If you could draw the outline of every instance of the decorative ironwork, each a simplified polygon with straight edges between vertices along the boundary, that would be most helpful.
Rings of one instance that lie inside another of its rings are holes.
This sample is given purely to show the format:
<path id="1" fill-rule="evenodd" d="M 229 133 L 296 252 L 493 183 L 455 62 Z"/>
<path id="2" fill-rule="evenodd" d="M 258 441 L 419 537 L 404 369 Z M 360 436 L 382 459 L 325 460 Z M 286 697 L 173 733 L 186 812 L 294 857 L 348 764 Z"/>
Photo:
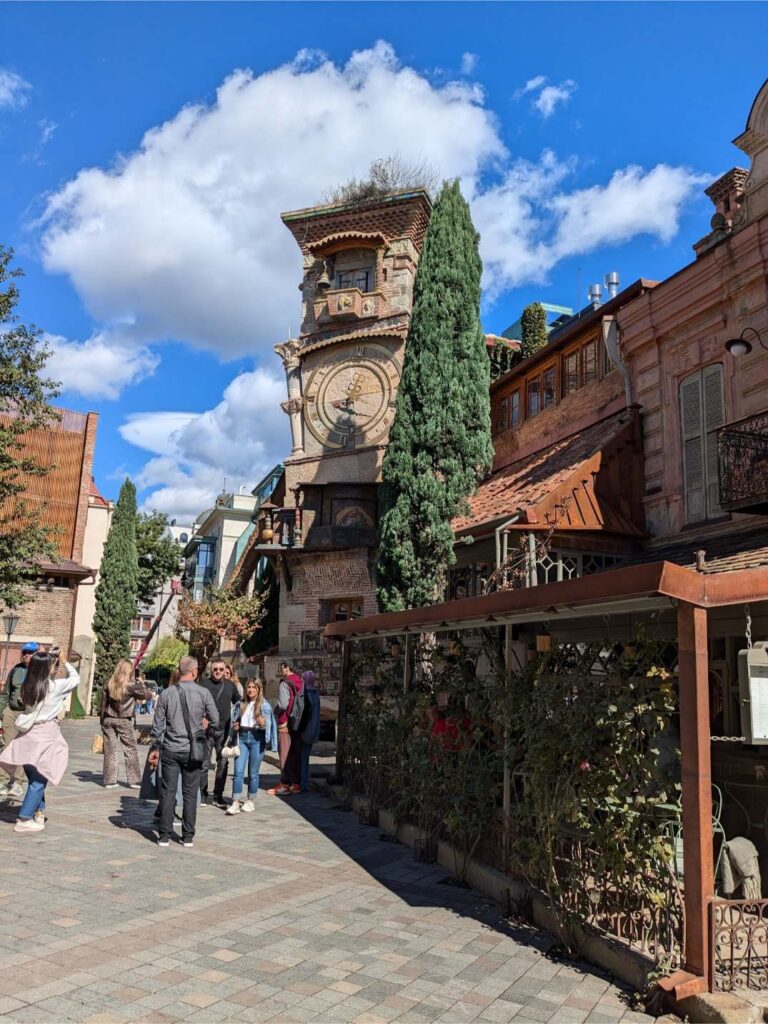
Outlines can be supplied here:
<path id="1" fill-rule="evenodd" d="M 768 411 L 728 424 L 720 429 L 717 436 L 720 504 L 724 510 L 748 510 L 768 515 Z"/>
<path id="2" fill-rule="evenodd" d="M 710 987 L 716 990 L 733 992 L 768 989 L 768 900 L 724 900 L 716 899 L 710 905 L 711 940 L 710 954 L 711 970 Z"/>

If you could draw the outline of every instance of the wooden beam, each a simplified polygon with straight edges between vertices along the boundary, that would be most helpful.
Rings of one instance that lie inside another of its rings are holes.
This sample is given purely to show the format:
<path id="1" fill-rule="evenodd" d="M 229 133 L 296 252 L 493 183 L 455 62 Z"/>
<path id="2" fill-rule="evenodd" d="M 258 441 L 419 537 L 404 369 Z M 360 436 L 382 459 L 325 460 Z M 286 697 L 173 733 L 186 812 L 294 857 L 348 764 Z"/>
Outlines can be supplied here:
<path id="1" fill-rule="evenodd" d="M 707 610 L 686 602 L 680 602 L 678 609 L 678 655 L 680 710 L 684 892 L 686 923 L 685 967 L 691 972 L 707 979 L 709 966 L 708 908 L 714 893 L 714 882 L 708 666 Z"/>
<path id="2" fill-rule="evenodd" d="M 340 680 L 338 713 L 336 727 L 336 751 L 335 780 L 340 783 L 343 778 L 344 747 L 346 738 L 347 722 L 347 710 L 349 689 L 350 647 L 351 641 L 342 640 L 341 676 Z"/>

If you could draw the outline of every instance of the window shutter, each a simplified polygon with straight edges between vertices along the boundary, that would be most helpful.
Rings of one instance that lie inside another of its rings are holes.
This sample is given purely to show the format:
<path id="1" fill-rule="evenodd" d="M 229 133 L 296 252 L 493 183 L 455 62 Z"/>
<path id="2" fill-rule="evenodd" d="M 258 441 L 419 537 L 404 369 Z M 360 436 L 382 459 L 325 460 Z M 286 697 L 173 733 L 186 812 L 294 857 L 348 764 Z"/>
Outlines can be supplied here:
<path id="1" fill-rule="evenodd" d="M 685 497 L 685 513 L 686 523 L 706 519 L 704 449 L 702 433 L 702 400 L 701 375 L 698 371 L 681 382 L 680 389 L 680 407 L 682 431 L 684 489 Z"/>
<path id="2" fill-rule="evenodd" d="M 705 439 L 706 481 L 707 512 L 709 516 L 720 514 L 717 434 L 724 421 L 724 410 L 722 364 L 714 364 L 704 368 L 702 372 L 703 416 L 703 423 Z"/>

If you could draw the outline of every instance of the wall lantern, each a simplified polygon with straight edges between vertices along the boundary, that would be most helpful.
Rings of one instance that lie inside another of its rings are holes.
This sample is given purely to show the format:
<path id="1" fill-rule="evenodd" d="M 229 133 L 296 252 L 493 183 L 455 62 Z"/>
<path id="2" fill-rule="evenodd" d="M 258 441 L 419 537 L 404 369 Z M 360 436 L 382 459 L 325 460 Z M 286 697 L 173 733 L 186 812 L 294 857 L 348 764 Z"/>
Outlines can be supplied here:
<path id="1" fill-rule="evenodd" d="M 725 349 L 735 358 L 748 354 L 752 351 L 753 345 L 745 336 L 748 334 L 752 334 L 760 346 L 768 352 L 768 346 L 762 340 L 760 335 L 756 329 L 746 326 L 738 337 L 732 338 L 725 342 Z"/>

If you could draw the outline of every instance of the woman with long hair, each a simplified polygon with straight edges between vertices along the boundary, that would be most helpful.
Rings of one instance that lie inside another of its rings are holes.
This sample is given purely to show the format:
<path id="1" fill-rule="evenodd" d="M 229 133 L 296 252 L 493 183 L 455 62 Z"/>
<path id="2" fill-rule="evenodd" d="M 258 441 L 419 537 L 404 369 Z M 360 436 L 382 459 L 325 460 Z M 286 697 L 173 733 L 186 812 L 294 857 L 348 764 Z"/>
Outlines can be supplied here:
<path id="1" fill-rule="evenodd" d="M 28 780 L 27 788 L 14 829 L 16 833 L 30 833 L 42 831 L 45 827 L 45 792 L 48 782 L 58 786 L 67 768 L 69 748 L 61 733 L 57 719 L 65 703 L 67 695 L 79 685 L 80 675 L 69 661 L 64 664 L 65 676 L 56 678 L 60 663 L 60 649 L 54 648 L 47 652 L 35 652 L 30 659 L 21 689 L 24 712 L 18 715 L 16 722 L 18 735 L 0 754 L 0 764 L 4 767 L 23 767 Z M 73 652 L 69 657 L 79 662 L 79 656 Z"/>
<path id="2" fill-rule="evenodd" d="M 243 697 L 244 693 L 242 684 L 233 665 L 226 664 L 224 672 L 224 679 L 232 682 L 241 698 Z"/>
<path id="3" fill-rule="evenodd" d="M 277 750 L 277 725 L 270 703 L 264 699 L 263 685 L 259 679 L 248 679 L 245 684 L 245 693 L 243 701 L 233 706 L 232 719 L 232 737 L 236 739 L 240 752 L 235 761 L 233 783 L 233 799 L 226 813 L 230 815 L 254 811 L 254 801 L 258 793 L 260 768 L 266 749 Z M 247 770 L 248 776 L 248 791 L 246 801 L 242 800 L 243 782 Z"/>
<path id="4" fill-rule="evenodd" d="M 130 788 L 140 788 L 141 771 L 136 740 L 134 718 L 136 701 L 144 701 L 148 694 L 145 684 L 135 678 L 132 662 L 128 659 L 121 659 L 103 690 L 100 717 L 104 743 L 103 784 L 105 788 L 116 788 L 118 784 L 118 753 L 121 745 L 126 767 L 127 781 Z"/>

